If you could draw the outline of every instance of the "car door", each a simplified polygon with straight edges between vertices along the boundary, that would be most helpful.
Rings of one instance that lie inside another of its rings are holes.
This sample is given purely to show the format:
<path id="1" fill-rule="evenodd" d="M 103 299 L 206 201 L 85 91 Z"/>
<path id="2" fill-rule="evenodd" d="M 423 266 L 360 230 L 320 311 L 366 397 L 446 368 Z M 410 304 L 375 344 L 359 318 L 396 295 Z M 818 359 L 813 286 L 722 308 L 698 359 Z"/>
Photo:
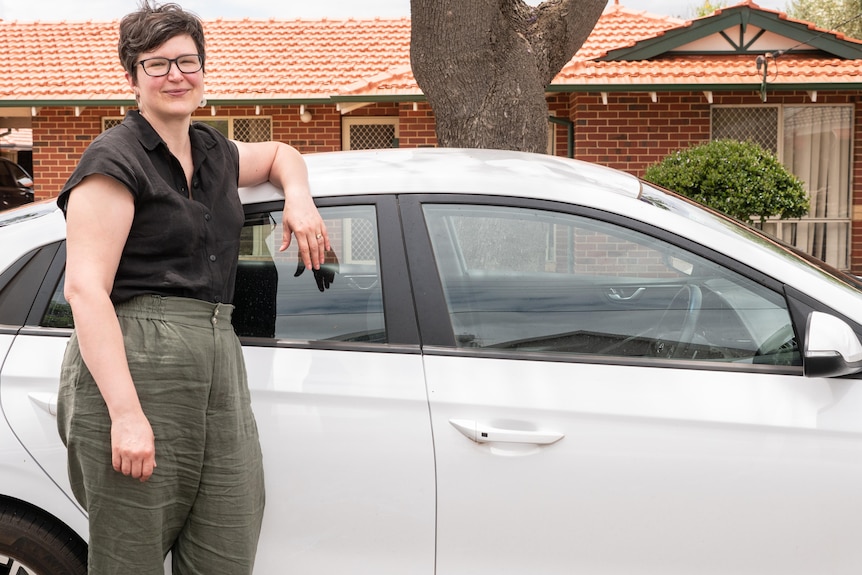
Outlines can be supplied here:
<path id="1" fill-rule="evenodd" d="M 311 271 L 298 272 L 296 245 L 281 253 L 281 203 L 248 206 L 237 271 L 234 325 L 242 342 L 254 410 L 263 449 L 267 498 L 255 573 L 339 573 L 369 570 L 379 574 L 434 573 L 435 503 L 433 447 L 417 328 L 407 281 L 403 244 L 393 197 L 358 198 L 348 203 L 322 199 L 319 209 L 327 224 L 334 253 L 327 256 L 332 267 L 337 256 L 339 269 L 328 289 Z M 56 430 L 56 392 L 63 351 L 72 326 L 70 309 L 63 296 L 62 251 L 42 287 L 27 324 L 11 344 L 3 369 L 2 406 L 13 430 L 38 463 L 71 498 L 66 472 L 65 453 Z M 51 262 L 50 257 L 37 274 L 42 275 Z"/>
<path id="2" fill-rule="evenodd" d="M 401 199 L 406 230 L 417 230 L 408 240 L 413 281 L 431 287 L 417 302 L 435 444 L 438 485 L 437 574 L 569 573 L 855 573 L 862 559 L 855 535 L 862 527 L 862 502 L 857 487 L 862 478 L 862 385 L 858 379 L 803 378 L 798 332 L 780 285 L 745 267 L 649 227 L 598 212 L 563 210 L 556 204 L 451 197 L 448 202 L 429 198 Z"/>
<path id="3" fill-rule="evenodd" d="M 327 266 L 334 274 L 329 285 L 310 271 L 299 271 L 296 246 L 278 253 L 282 235 L 280 206 L 248 208 L 238 268 L 234 324 L 243 344 L 254 409 L 260 430 L 266 472 L 267 504 L 255 572 L 342 573 L 369 570 L 379 574 L 434 573 L 435 503 L 433 448 L 417 330 L 406 277 L 404 255 L 393 197 L 355 199 L 347 203 L 321 199 L 319 206 L 333 244 Z"/>

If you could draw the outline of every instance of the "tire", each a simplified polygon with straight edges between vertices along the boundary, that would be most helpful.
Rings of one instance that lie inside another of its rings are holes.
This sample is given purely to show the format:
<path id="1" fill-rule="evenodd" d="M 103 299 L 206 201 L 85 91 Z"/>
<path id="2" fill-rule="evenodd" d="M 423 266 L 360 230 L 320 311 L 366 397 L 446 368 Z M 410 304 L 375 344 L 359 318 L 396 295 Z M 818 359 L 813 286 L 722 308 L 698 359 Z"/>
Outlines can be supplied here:
<path id="1" fill-rule="evenodd" d="M 77 534 L 51 516 L 31 509 L 24 505 L 0 501 L 0 575 L 87 575 L 87 545 Z"/>

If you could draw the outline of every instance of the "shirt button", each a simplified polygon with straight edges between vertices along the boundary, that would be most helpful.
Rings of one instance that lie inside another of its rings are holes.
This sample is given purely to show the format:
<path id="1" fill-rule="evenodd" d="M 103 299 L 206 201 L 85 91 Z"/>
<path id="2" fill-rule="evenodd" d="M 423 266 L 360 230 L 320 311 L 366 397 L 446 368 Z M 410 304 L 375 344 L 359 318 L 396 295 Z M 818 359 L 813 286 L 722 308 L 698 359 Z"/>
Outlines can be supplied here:
<path id="1" fill-rule="evenodd" d="M 211 220 L 211 216 L 208 212 L 204 217 L 206 221 L 210 221 Z"/>
<path id="2" fill-rule="evenodd" d="M 209 258 L 211 262 L 215 262 L 217 258 L 216 257 L 215 255 L 210 255 Z"/>

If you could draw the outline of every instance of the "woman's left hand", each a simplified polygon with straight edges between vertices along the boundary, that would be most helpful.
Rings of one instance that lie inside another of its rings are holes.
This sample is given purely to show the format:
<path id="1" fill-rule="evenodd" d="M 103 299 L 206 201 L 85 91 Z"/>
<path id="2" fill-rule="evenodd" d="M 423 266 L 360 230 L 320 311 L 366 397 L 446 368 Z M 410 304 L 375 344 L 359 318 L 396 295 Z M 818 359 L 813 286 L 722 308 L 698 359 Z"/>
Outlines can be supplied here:
<path id="1" fill-rule="evenodd" d="M 285 194 L 285 204 L 283 212 L 283 232 L 282 243 L 278 251 L 285 251 L 291 243 L 291 233 L 296 239 L 299 256 L 306 268 L 318 270 L 325 260 L 325 252 L 331 250 L 330 242 L 325 224 L 307 190 L 300 191 L 293 190 Z"/>

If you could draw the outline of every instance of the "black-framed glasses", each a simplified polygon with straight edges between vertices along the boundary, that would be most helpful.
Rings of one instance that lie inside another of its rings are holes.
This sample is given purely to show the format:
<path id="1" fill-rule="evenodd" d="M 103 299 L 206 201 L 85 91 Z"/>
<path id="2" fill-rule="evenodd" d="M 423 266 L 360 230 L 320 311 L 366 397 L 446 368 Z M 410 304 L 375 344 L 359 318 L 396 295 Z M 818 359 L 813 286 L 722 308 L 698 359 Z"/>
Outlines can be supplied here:
<path id="1" fill-rule="evenodd" d="M 157 57 L 145 59 L 138 62 L 148 76 L 155 77 L 159 77 L 167 75 L 170 71 L 172 64 L 175 64 L 179 71 L 186 74 L 195 73 L 202 69 L 204 60 L 203 56 L 199 54 L 185 54 L 172 59 L 161 57 Z"/>

